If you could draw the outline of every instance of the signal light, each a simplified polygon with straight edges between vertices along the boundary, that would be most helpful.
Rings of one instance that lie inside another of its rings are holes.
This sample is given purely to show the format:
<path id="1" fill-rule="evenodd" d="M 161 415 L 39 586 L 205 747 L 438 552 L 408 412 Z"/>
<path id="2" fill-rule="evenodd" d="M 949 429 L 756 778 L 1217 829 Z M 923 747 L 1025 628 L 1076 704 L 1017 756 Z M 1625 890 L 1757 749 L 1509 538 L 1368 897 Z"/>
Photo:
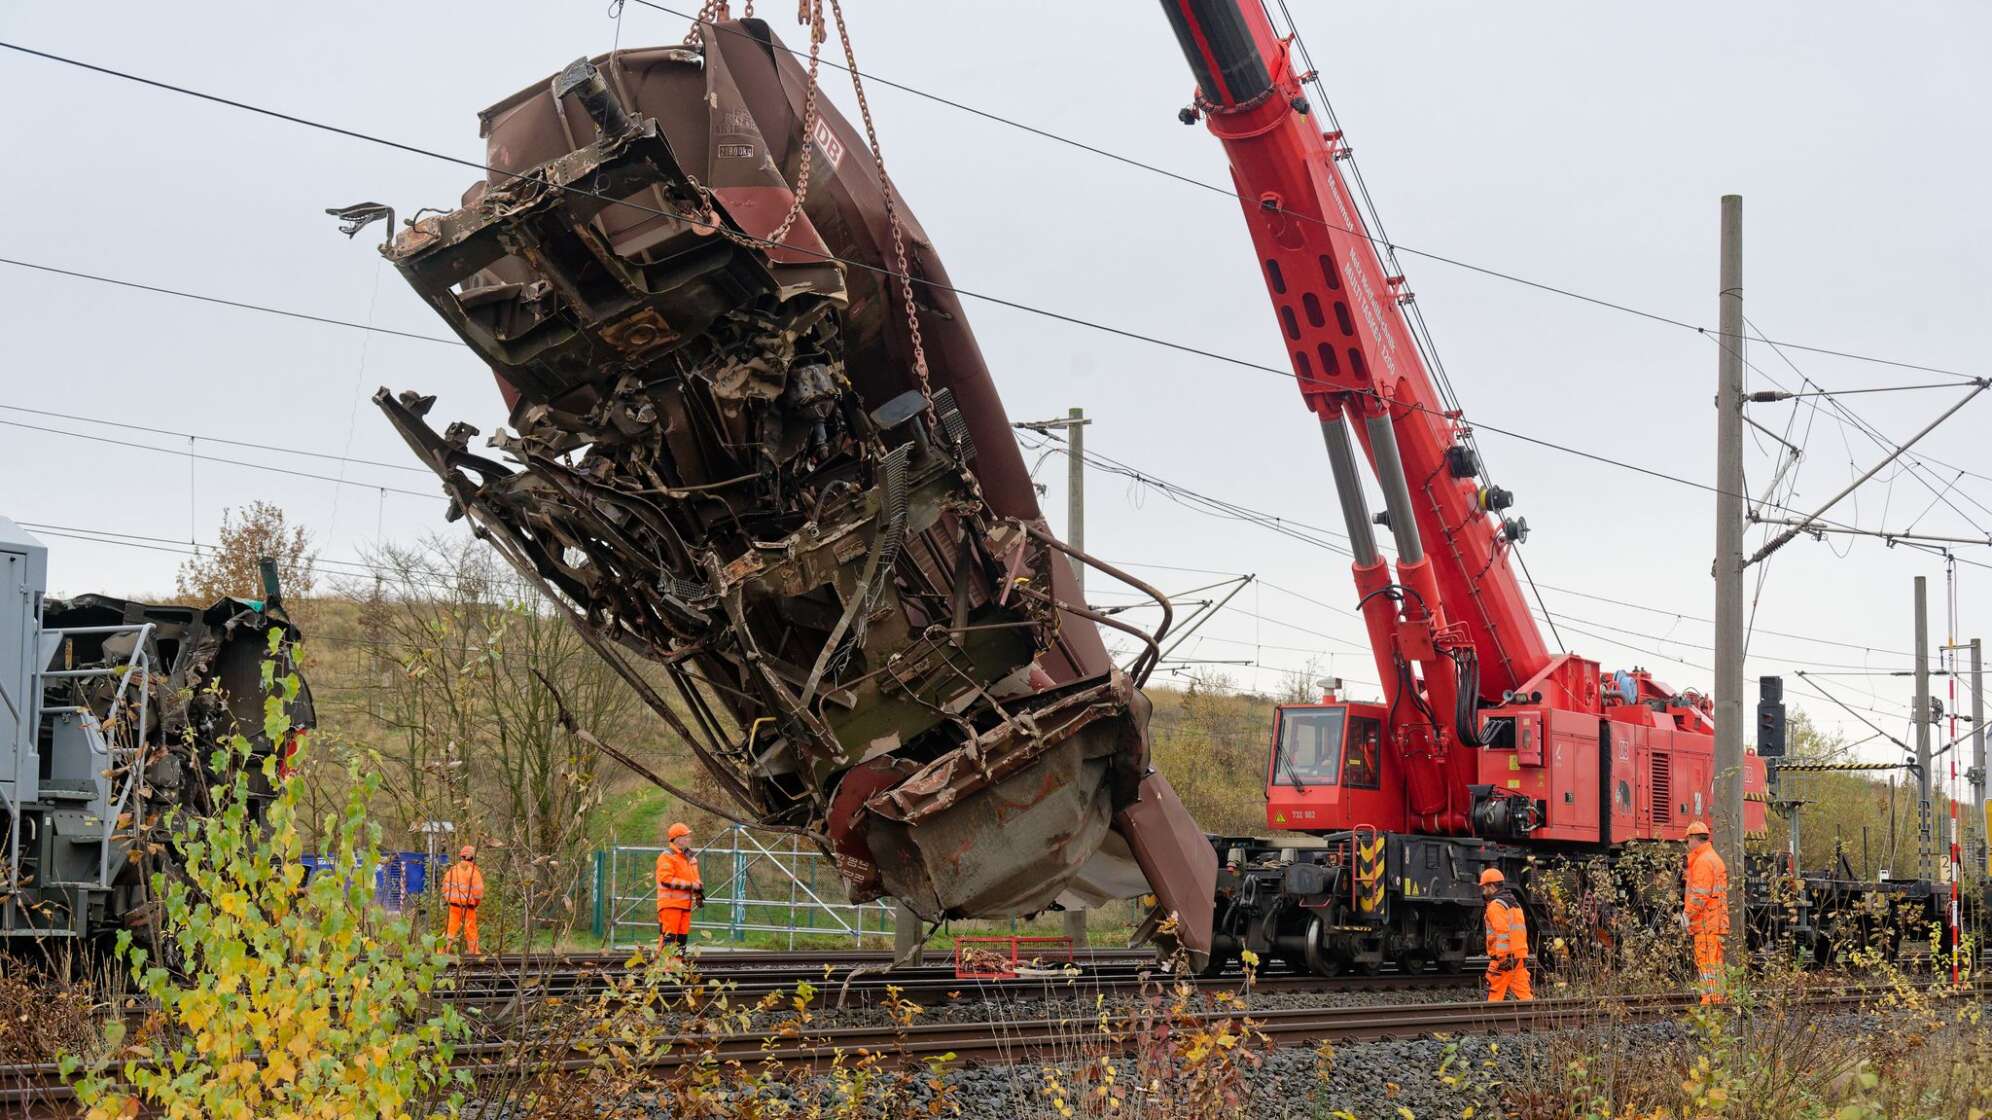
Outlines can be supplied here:
<path id="1" fill-rule="evenodd" d="M 1782 700 L 1782 679 L 1777 676 L 1760 677 L 1760 695 L 1757 713 L 1757 755 L 1764 758 L 1778 758 L 1785 756 L 1787 744 L 1786 710 Z"/>

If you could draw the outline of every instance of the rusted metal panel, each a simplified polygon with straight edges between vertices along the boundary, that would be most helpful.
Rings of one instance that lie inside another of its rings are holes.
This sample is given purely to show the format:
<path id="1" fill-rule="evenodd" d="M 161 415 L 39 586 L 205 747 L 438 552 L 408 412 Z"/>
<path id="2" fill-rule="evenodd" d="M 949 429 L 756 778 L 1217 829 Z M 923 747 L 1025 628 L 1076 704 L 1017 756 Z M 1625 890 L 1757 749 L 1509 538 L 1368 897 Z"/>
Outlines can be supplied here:
<path id="1" fill-rule="evenodd" d="M 928 378 L 922 379 L 896 282 L 882 179 L 864 144 L 828 104 L 803 138 L 804 74 L 759 20 L 709 27 L 697 46 L 632 50 L 574 65 L 483 113 L 492 178 L 467 192 L 462 210 L 417 220 L 384 250 L 407 280 L 493 368 L 512 414 L 491 455 L 471 451 L 467 426 L 429 427 L 429 398 L 381 391 L 376 401 L 482 535 L 549 594 L 613 662 L 629 650 L 662 666 L 678 695 L 668 701 L 625 665 L 628 678 L 758 822 L 806 830 L 834 856 L 854 898 L 896 895 L 925 917 L 1033 913 L 1074 890 L 1129 882 L 1106 865 L 1134 860 L 1171 906 L 1200 908 L 1206 935 L 1214 856 L 1171 792 L 1148 768 L 1145 699 L 1109 659 L 1058 543 L 1048 536 L 996 391 L 938 257 L 901 200 L 896 206 L 917 286 Z M 803 143 L 813 144 L 807 202 L 776 246 L 765 242 L 791 215 Z"/>

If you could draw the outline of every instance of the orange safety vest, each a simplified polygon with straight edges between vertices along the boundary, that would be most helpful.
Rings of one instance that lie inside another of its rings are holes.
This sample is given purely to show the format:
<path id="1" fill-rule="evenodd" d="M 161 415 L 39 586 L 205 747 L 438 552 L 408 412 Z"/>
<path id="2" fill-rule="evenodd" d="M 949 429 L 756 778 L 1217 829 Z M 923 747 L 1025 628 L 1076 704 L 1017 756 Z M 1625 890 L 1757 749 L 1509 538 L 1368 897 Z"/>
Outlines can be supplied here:
<path id="1" fill-rule="evenodd" d="M 480 904 L 484 894 L 484 881 L 480 870 L 474 862 L 458 861 L 449 868 L 444 877 L 442 887 L 445 902 L 450 905 L 473 908 Z"/>
<path id="2" fill-rule="evenodd" d="M 1726 866 L 1711 843 L 1706 843 L 1688 856 L 1684 907 L 1690 932 L 1722 934 L 1729 932 L 1728 879 Z"/>
<path id="3" fill-rule="evenodd" d="M 692 909 L 694 892 L 703 888 L 695 856 L 688 853 L 682 855 L 674 848 L 667 847 L 657 858 L 655 870 L 658 909 Z"/>
<path id="4" fill-rule="evenodd" d="M 1511 957 L 1525 960 L 1529 952 L 1525 913 L 1519 903 L 1508 894 L 1500 894 L 1486 903 L 1484 914 L 1485 938 L 1485 951 L 1491 961 Z"/>

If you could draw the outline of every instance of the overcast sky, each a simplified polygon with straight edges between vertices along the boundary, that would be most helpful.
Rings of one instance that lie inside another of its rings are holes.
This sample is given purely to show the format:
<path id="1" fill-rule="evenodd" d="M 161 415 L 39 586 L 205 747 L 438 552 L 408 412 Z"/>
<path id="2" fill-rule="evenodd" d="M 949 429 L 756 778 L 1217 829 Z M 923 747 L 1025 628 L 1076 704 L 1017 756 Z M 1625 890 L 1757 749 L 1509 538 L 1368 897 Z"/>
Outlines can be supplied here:
<path id="1" fill-rule="evenodd" d="M 1292 5 L 1392 237 L 1403 245 L 1700 325 L 1716 321 L 1718 196 L 1746 197 L 1746 311 L 1772 339 L 1981 372 L 1992 334 L 1982 131 L 1992 82 L 1979 60 L 1992 20 L 1981 4 L 1723 3 L 1304 3 Z M 439 527 L 443 505 L 425 474 L 197 441 L 195 453 L 346 479 L 342 484 L 188 458 L 186 438 L 102 426 L 104 420 L 396 463 L 407 454 L 364 397 L 380 384 L 440 394 L 436 415 L 494 429 L 503 417 L 488 374 L 461 348 L 220 307 L 0 265 L 0 419 L 169 449 L 171 454 L 0 426 L 0 512 L 19 520 L 155 538 L 150 549 L 48 536 L 54 588 L 134 593 L 170 588 L 181 542 L 212 540 L 222 508 L 268 498 L 312 530 L 329 562 Z M 426 335 L 448 333 L 372 251 L 378 228 L 349 243 L 321 211 L 360 200 L 449 208 L 474 174 L 468 169 L 3 51 L 2 257 Z M 962 287 L 1279 368 L 1284 356 L 1236 204 L 1230 198 L 879 86 L 870 91 L 890 169 Z M 17 0 L 0 8 L 0 38 L 472 160 L 481 158 L 476 110 L 617 38 L 602 2 L 61 4 Z M 1412 255 L 1403 262 L 1467 411 L 1485 423 L 1706 484 L 1713 477 L 1715 346 L 1692 332 Z M 1320 526 L 1339 525 L 1318 434 L 1289 380 L 971 300 L 967 306 L 1013 420 L 1088 410 L 1090 448 L 1210 494 Z M 863 69 L 1212 184 L 1228 179 L 1220 146 L 1175 120 L 1192 84 L 1157 4 L 846 0 Z M 1484 456 L 1533 529 L 1526 554 L 1566 645 L 1611 667 L 1649 666 L 1678 687 L 1710 685 L 1712 494 L 1482 430 Z M 1264 530 L 1208 517 L 1123 478 L 1089 477 L 1088 548 L 1109 560 L 1262 576 L 1181 655 L 1257 663 L 1223 669 L 1242 685 L 1270 688 L 1309 659 L 1352 680 L 1374 680 L 1344 558 Z M 1872 540 L 1798 541 L 1779 553 L 1762 587 L 1748 673 L 1786 673 L 1794 701 L 1855 739 L 1871 731 L 1790 679 L 1791 672 L 1907 669 L 1913 576 L 1930 577 L 1933 645 L 1947 635 L 1942 558 Z M 1992 473 L 1989 394 L 1926 440 L 1923 477 L 1886 471 L 1837 514 L 1859 525 L 1984 539 L 1992 514 Z M 1807 448 L 1792 506 L 1820 503 L 1883 452 L 1829 409 L 1801 406 L 1794 431 Z M 1960 395 L 1947 389 L 1847 397 L 1845 404 L 1891 439 L 1906 438 Z M 1946 381 L 1943 376 L 1792 351 L 1804 374 L 1833 389 Z M 1906 738 L 1906 680 L 1848 675 L 1830 686 L 1893 735 Z M 1961 638 L 1987 629 L 1992 549 L 1963 547 L 1957 573 Z M 687 21 L 630 3 L 620 23 L 625 46 L 680 40 Z M 1053 527 L 1063 527 L 1063 458 L 1041 465 Z M 1774 468 L 1767 440 L 1747 449 L 1753 491 Z M 1140 572 L 1175 590 L 1217 579 L 1155 567 Z M 1787 385 L 1798 375 L 1760 344 L 1750 360 Z M 790 4 L 769 0 L 777 31 L 799 47 Z M 1788 403 L 1751 412 L 1781 433 L 1794 414 Z M 855 104 L 840 74 L 825 89 L 848 113 Z"/>

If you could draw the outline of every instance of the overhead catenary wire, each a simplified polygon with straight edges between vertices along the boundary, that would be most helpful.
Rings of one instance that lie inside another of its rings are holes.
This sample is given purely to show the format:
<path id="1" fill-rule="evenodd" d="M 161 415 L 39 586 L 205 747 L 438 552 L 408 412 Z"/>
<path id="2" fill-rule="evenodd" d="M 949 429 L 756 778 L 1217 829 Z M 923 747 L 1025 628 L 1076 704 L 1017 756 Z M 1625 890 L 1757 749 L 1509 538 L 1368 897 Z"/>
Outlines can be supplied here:
<path id="1" fill-rule="evenodd" d="M 472 160 L 157 80 L 0 40 L 0 47 L 38 58 L 318 130 L 472 168 L 508 178 L 520 178 L 524 175 Z M 1193 355 L 1286 378 L 1295 377 L 1291 371 L 1071 315 L 914 276 L 903 276 L 890 269 L 816 250 L 784 246 L 791 251 L 829 262 L 840 263 L 888 278 L 907 280 L 931 288 Z M 1483 429 L 1646 475 L 1684 483 L 1713 491 L 1716 487 L 1695 483 L 1655 470 L 1495 426 L 1460 414 L 1458 420 L 1476 430 Z M 679 213 L 659 210 L 644 204 L 610 198 L 587 189 L 563 184 L 558 189 L 651 215 L 668 217 L 696 226 L 718 230 L 721 226 Z M 1921 366 L 1915 368 L 1967 378 L 1971 375 Z M 746 240 L 773 248 L 772 243 L 748 236 Z M 369 329 L 359 324 L 340 323 L 360 329 Z M 1793 349 L 1815 349 L 1787 343 Z M 1708 330 L 1696 327 L 1697 333 L 1710 334 Z M 0 263 L 17 263 L 0 257 Z"/>
<path id="2" fill-rule="evenodd" d="M 972 290 L 796 244 L 779 243 L 726 229 L 723 223 L 605 195 L 589 189 L 568 184 L 548 184 L 562 192 L 593 199 L 609 207 L 623 208 L 714 232 L 724 232 L 762 247 L 829 263 L 841 264 L 888 279 L 902 281 L 966 298 L 1236 366 L 1292 379 L 1292 371 L 1003 297 Z M 327 123 L 5 41 L 0 41 L 0 48 L 242 111 L 415 155 L 443 161 L 509 179 L 530 178 L 531 172 L 514 172 L 479 161 Z M 27 264 L 31 267 L 94 279 L 103 278 L 51 267 Z M 336 325 L 368 329 L 365 325 L 336 320 Z M 0 263 L 22 263 L 0 257 Z M 420 336 L 429 341 L 441 341 L 431 336 Z M 220 304 L 232 301 L 209 299 Z"/>
<path id="3" fill-rule="evenodd" d="M 59 412 L 0 402 L 0 410 L 124 429 L 224 445 L 357 465 L 375 467 L 432 476 L 430 468 L 403 463 L 397 463 L 318 451 L 302 448 L 249 441 L 144 425 L 123 421 L 74 413 Z M 77 435 L 81 433 L 57 433 Z"/>
<path id="4" fill-rule="evenodd" d="M 1339 548 L 1331 543 L 1293 530 L 1290 526 L 1300 523 L 1240 507 L 1214 499 L 1209 499 L 1200 494 L 1196 494 L 1197 498 L 1207 501 L 1215 508 L 1222 509 L 1227 508 L 1238 511 L 1242 519 L 1270 527 L 1315 546 L 1346 554 L 1346 549 Z M 198 455 L 200 459 L 261 470 L 266 470 L 293 476 L 303 477 L 345 485 L 368 487 L 369 484 L 346 480 L 342 480 L 329 476 L 296 471 L 289 469 L 212 456 Z M 4 424 L 67 435 L 164 454 L 176 455 L 185 454 L 176 450 L 87 435 L 0 420 L 0 424 Z M 1705 671 L 1707 667 L 1699 666 L 1682 658 L 1675 658 L 1628 643 L 1619 639 L 1589 631 L 1578 630 L 1588 636 L 1652 656 L 1659 657 Z M 407 495 L 441 500 L 439 496 L 396 488 L 382 487 L 370 487 L 385 491 L 390 489 L 394 492 Z M 1366 648 L 1357 643 L 1349 642 L 1345 639 L 1319 632 L 1312 632 L 1322 636 L 1360 648 Z M 1783 658 L 1773 655 L 1759 654 L 1760 660 L 1797 661 L 1797 659 Z M 1256 612 L 1241 612 L 1280 625 L 1289 625 L 1276 620 L 1267 619 Z M 1592 622 L 1588 624 L 1609 629 L 1622 629 L 1602 623 Z M 366 567 L 366 572 L 378 575 L 378 568 Z M 1195 492 L 1169 484 L 1173 488 L 1194 494 Z M 1796 663 L 1817 664 L 1813 660 L 1807 659 Z M 198 555 L 198 545 L 194 550 L 190 555 Z M 1089 452 L 1087 458 L 1092 459 L 1093 454 Z M 328 559 L 327 564 L 337 563 Z M 1276 590 L 1289 591 L 1283 587 Z M 181 551 L 176 548 L 171 551 Z M 1354 612 L 1344 612 L 1353 615 Z M 1294 627 L 1303 630 L 1307 628 Z"/>
<path id="5" fill-rule="evenodd" d="M 1518 285 L 1704 335 L 1723 336 L 1719 329 L 1701 326 L 1685 320 L 1572 289 L 1523 277 L 1517 274 L 1389 240 L 1380 235 L 1339 225 L 1320 217 L 1275 206 L 1269 211 L 1360 238 L 1383 248 Z M 1230 188 L 1172 170 L 902 82 L 885 79 L 867 70 L 858 73 L 865 80 L 1056 143 L 1239 202 L 1240 196 Z M 1820 346 L 1781 341 L 1787 348 L 1890 367 L 1974 380 L 1979 374 Z M 695 13 L 686 12 L 652 0 L 630 0 L 638 5 L 715 28 L 718 32 L 750 38 L 746 33 Z M 806 58 L 805 52 L 780 44 L 769 44 L 797 58 Z M 826 60 L 821 65 L 847 69 Z"/>
<path id="6" fill-rule="evenodd" d="M 387 578 L 403 586 L 453 590 L 461 586 L 514 587 L 516 582 L 501 576 L 482 576 L 466 572 L 450 572 L 423 565 L 409 565 L 391 561 L 386 563 L 315 556 L 310 559 L 310 566 L 335 569 L 329 574 Z M 68 539 L 197 557 L 213 553 L 220 547 L 218 543 L 192 542 L 113 530 L 61 525 L 34 521 L 19 521 L 20 525 L 45 535 Z"/>
<path id="7" fill-rule="evenodd" d="M 226 99 L 215 99 L 210 97 L 211 100 L 221 100 L 225 103 L 234 105 L 239 108 L 249 109 L 251 111 L 269 113 L 270 111 L 234 102 L 227 102 Z M 1132 337 L 1143 337 L 1145 341 L 1159 342 L 1163 345 L 1174 345 L 1163 340 L 1159 340 L 1133 334 L 1133 332 L 1118 331 L 1116 328 L 1102 328 L 1105 329 L 1114 330 L 1118 333 L 1128 334 Z M 56 60 L 84 66 L 89 69 L 97 70 L 108 73 L 115 73 L 104 68 L 91 66 L 89 64 L 77 63 L 73 60 L 56 58 Z M 1221 355 L 1213 355 L 1207 354 L 1206 356 L 1216 357 L 1222 360 L 1229 361 L 1237 364 L 1254 365 L 1254 363 L 1245 362 L 1241 359 L 1232 358 Z M 166 87 L 161 83 L 152 83 L 145 79 L 136 79 L 135 76 L 119 74 L 117 76 L 134 78 L 134 80 L 146 81 L 150 84 L 160 85 L 164 88 L 174 88 L 175 92 L 179 92 L 192 94 L 193 91 L 182 90 L 175 87 Z M 406 145 L 398 145 L 391 141 L 381 141 L 377 138 L 360 136 L 360 138 L 367 139 L 390 144 L 392 146 L 401 147 L 413 151 L 421 151 Z M 1482 424 L 1477 426 L 1490 430 L 1501 432 L 1508 435 L 1514 436 L 1518 433 L 1507 432 L 1491 426 Z M 1255 367 L 1264 369 L 1285 376 L 1292 376 L 1287 371 L 1270 369 L 1272 367 Z M 447 343 L 451 341 L 446 339 L 439 339 L 429 336 L 419 336 L 428 341 L 437 342 L 443 342 Z M 267 468 L 257 464 L 239 463 L 237 465 L 252 467 L 256 467 L 260 469 L 276 469 L 281 470 L 281 468 Z M 976 293 L 963 292 L 962 294 L 974 298 L 992 298 L 981 296 Z M 422 152 L 421 154 L 436 156 L 439 158 L 452 158 L 445 156 L 441 156 L 440 153 Z M 347 323 L 339 323 L 338 325 L 357 327 L 360 329 L 369 329 L 359 325 Z M 1954 371 L 1938 371 L 1954 376 L 1970 376 L 1963 374 L 1959 374 Z M 349 130 L 333 129 L 344 134 L 359 136 L 359 134 L 351 133 Z M 1057 316 L 1056 313 L 1050 313 L 1055 316 L 1070 321 L 1077 321 L 1070 318 L 1072 317 Z M 317 125 L 313 122 L 305 122 L 300 120 L 299 123 L 313 124 L 314 127 L 331 127 Z M 1795 344 L 1790 344 L 1795 349 L 1818 349 L 1812 348 L 1801 347 Z M 473 161 L 469 161 L 457 160 L 456 162 L 464 163 L 476 166 Z M 297 316 L 297 317 L 317 320 L 319 317 L 307 316 Z M 28 52 L 37 54 L 43 57 L 55 57 L 46 55 L 42 52 Z M 1700 328 L 1695 328 L 1706 334 L 1710 333 Z M 1092 324 L 1088 323 L 1089 326 L 1104 326 L 1100 324 Z M 230 460 L 213 460 L 224 462 L 234 462 Z M 1626 466 L 1626 464 L 1614 463 L 1614 465 L 1621 466 Z M 1040 310 L 1042 309 L 1023 308 L 1026 310 Z M 284 472 L 287 473 L 300 474 L 303 472 Z M 1406 248 L 1406 251 L 1415 251 L 1401 246 L 1398 248 Z M 1567 448 L 1560 448 L 1560 450 L 1575 450 Z M 1605 461 L 1610 462 L 1610 460 L 1605 460 L 1600 457 L 1600 461 Z M 401 333 L 388 331 L 382 333 Z M 208 96 L 206 95 L 193 94 L 196 96 Z M 158 450 L 160 449 L 146 448 L 149 450 Z M 269 115 L 281 116 L 281 114 L 272 114 Z M 1840 356 L 1856 356 L 1843 354 Z M 1902 363 L 1886 363 L 1901 365 Z M 185 293 L 170 293 L 173 294 L 187 294 Z M 213 301 L 216 302 L 229 302 L 227 301 Z M 504 174 L 504 172 L 496 172 L 500 174 Z M 201 457 L 210 459 L 213 457 Z M 419 495 L 427 497 L 431 495 Z M 104 441 L 107 442 L 118 442 L 116 441 Z M 873 271 L 884 271 L 875 269 Z M 1690 326 L 1692 324 L 1681 324 Z M 75 433 L 64 433 L 67 434 L 77 434 Z M 262 310 L 271 310 L 269 309 L 259 309 Z M 1519 438 L 1529 438 L 1527 437 L 1518 437 Z M 487 167 L 486 170 L 492 170 Z M 329 481 L 338 481 L 329 479 Z M 1683 481 L 1677 479 L 1674 481 Z M 374 489 L 380 489 L 378 486 Z M 137 286 L 135 285 L 126 285 L 129 286 Z M 1917 367 L 1920 368 L 1928 368 L 1926 367 Z M 132 445 L 135 446 L 143 446 L 141 445 Z M 858 267 L 866 267 L 861 265 Z M 284 312 L 279 311 L 280 314 Z"/>
<path id="8" fill-rule="evenodd" d="M 437 344 L 463 347 L 461 340 L 411 332 L 193 292 L 164 286 L 148 284 L 8 257 L 0 257 L 1 264 L 152 293 L 316 323 Z"/>
<path id="9" fill-rule="evenodd" d="M 209 455 L 32 424 L 0 419 L 0 426 L 40 432 L 167 455 L 235 466 L 364 489 L 439 501 L 446 500 L 442 495 L 313 473 L 273 465 Z"/>
<path id="10" fill-rule="evenodd" d="M 1088 466 L 1103 472 L 1132 478 L 1170 495 L 1190 499 L 1192 507 L 1215 511 L 1212 515 L 1247 522 L 1343 557 L 1350 554 L 1347 546 L 1332 539 L 1342 536 L 1334 530 L 1209 495 L 1090 448 L 1083 453 Z M 1624 598 L 1604 596 L 1543 583 L 1546 590 L 1639 609 L 1709 625 L 1711 620 L 1669 608 L 1651 606 Z M 1762 633 L 1792 640 L 1829 644 L 1856 650 L 1906 658 L 1908 653 L 1839 640 L 1765 629 Z M 1032 432 L 1029 437 L 1062 445 L 1057 450 L 1069 455 L 1069 448 L 1057 434 Z M 1297 592 L 1261 578 L 1260 583 L 1272 590 L 1300 597 Z M 1355 617 L 1355 612 L 1311 598 L 1310 602 Z M 1190 569 L 1211 574 L 1230 574 L 1208 569 Z"/>
<path id="11" fill-rule="evenodd" d="M 464 584 L 503 585 L 506 581 L 467 573 L 447 572 L 422 565 L 403 565 L 319 557 L 313 563 L 333 569 L 335 574 L 383 577 L 407 586 L 452 589 Z M 57 537 L 198 557 L 200 547 L 212 551 L 218 546 L 212 543 L 189 547 L 186 542 L 119 531 L 24 521 L 23 526 Z M 1604 623 L 1565 617 L 1573 629 L 1597 640 L 1702 671 L 1709 671 L 1707 666 L 1580 627 L 1592 626 L 1636 634 Z M 1260 612 L 1233 608 L 1233 612 L 1271 625 L 1320 638 L 1367 653 L 1365 644 Z M 1265 582 L 1266 588 L 1356 618 L 1353 612 L 1275 583 Z M 1239 643 L 1284 651 L 1330 654 L 1323 650 L 1254 642 Z M 1759 658 L 1800 664 L 1831 665 L 1759 654 Z M 1239 641 L 1202 634 L 1211 641 Z M 1676 641 L 1707 650 L 1705 645 Z"/>
<path id="12" fill-rule="evenodd" d="M 1187 500 L 1193 507 L 1257 524 L 1308 544 L 1344 555 L 1348 554 L 1347 548 L 1327 538 L 1331 530 L 1219 499 L 1163 479 L 1100 453 L 1089 451 L 1086 456 L 1089 465 L 1117 473 L 1131 472 L 1132 477 Z M 348 486 L 354 486 L 405 495 L 441 500 L 439 495 L 323 475 L 239 460 L 196 454 L 198 459 L 252 469 L 270 471 Z M 237 445 L 256 449 L 285 452 L 327 459 L 341 460 L 426 473 L 424 469 L 305 450 L 243 441 L 226 441 Z M 84 439 L 176 456 L 188 454 L 183 451 L 34 425 L 15 424 L 32 430 Z M 110 424 L 160 434 L 188 437 L 192 434 L 174 430 L 135 425 L 72 413 L 55 413 L 0 404 L 4 408 L 43 415 L 53 415 L 84 422 Z M 1587 594 L 1551 585 L 1545 585 L 1556 592 L 1583 595 Z M 1809 636 L 1788 635 L 1796 640 L 1827 641 Z M 1625 600 L 1588 596 L 1599 598 L 1603 601 L 1625 603 Z M 1864 649 L 1872 648 L 1844 643 L 1836 643 Z M 1290 589 L 1277 588 L 1293 595 Z M 14 424 L 1 419 L 0 424 Z M 1642 608 L 1659 611 L 1663 608 Z M 1603 627 L 1609 624 L 1592 622 Z"/>
<path id="13" fill-rule="evenodd" d="M 0 39 L 0 48 L 238 110 L 419 156 L 443 161 L 511 179 L 526 177 L 530 173 L 509 171 L 478 161 L 277 110 Z M 831 263 L 840 263 L 890 279 L 903 280 L 960 296 L 1277 376 L 1294 378 L 1289 370 L 1002 297 L 897 272 L 884 267 L 794 245 L 779 246 L 745 234 L 746 240 Z M 1722 336 L 1720 331 L 1653 313 L 1645 312 L 1392 242 L 1380 242 L 1392 250 L 1409 253 L 1669 323 L 1706 335 Z M 561 191 L 589 197 L 606 204 L 717 231 L 721 226 L 694 217 L 608 196 L 573 185 L 556 184 Z M 1974 380 L 1980 375 L 1791 342 L 1777 342 L 1787 348 Z M 107 278 L 0 257 L 0 262 L 97 280 Z M 320 320 L 356 329 L 380 329 L 341 320 Z M 430 342 L 451 342 L 435 336 L 409 335 Z M 1350 235 L 1370 239 L 1364 231 L 1343 229 Z M 151 286 L 119 281 L 109 281 L 143 289 Z M 216 303 L 234 303 L 223 299 L 195 296 Z M 315 319 L 319 317 L 287 312 L 297 318 Z M 166 290 L 166 294 L 188 296 L 185 292 Z"/>
<path id="14" fill-rule="evenodd" d="M 419 565 L 406 567 L 367 561 L 317 557 L 312 564 L 334 569 L 333 574 L 388 579 L 403 587 L 454 590 L 463 585 L 502 586 L 506 580 L 465 573 L 450 573 Z M 48 536 L 91 543 L 197 557 L 204 547 L 210 554 L 219 546 L 212 543 L 191 546 L 185 542 L 116 531 L 25 521 L 20 524 Z M 1709 673 L 1709 667 L 1586 629 L 1574 620 L 1565 619 L 1574 632 L 1671 663 Z M 1196 640 L 1246 646 L 1262 649 L 1335 657 L 1334 651 L 1199 633 Z M 1258 612 L 1241 611 L 1259 621 L 1367 651 L 1366 645 Z M 1848 705 L 1834 697 L 1834 703 L 1888 718 L 1896 718 L 1900 714 L 1860 705 Z M 1255 667 L 1290 673 L 1298 670 L 1266 664 L 1256 657 L 1251 661 Z M 1313 602 L 1321 602 L 1278 585 L 1266 583 L 1266 587 Z M 1375 682 L 1352 676 L 1344 679 L 1382 687 Z M 1128 565 L 1167 568 L 1176 567 L 1143 562 Z M 1214 574 L 1224 574 L 1211 569 L 1197 569 Z"/>
<path id="15" fill-rule="evenodd" d="M 1836 413 L 1838 422 L 1843 431 L 1850 425 L 1881 449 L 1888 450 L 1895 443 L 1833 394 L 1827 394 L 1826 403 Z M 1769 345 L 1790 370 L 1799 378 L 1801 384 L 1817 387 L 1818 383 L 1803 371 L 1778 344 L 1768 340 L 1754 321 L 1746 316 L 1746 328 L 1757 336 L 1757 340 Z M 1992 481 L 1992 476 L 1979 475 L 1922 453 L 1910 451 L 1903 455 L 1912 467 L 1927 471 L 1926 462 L 1933 463 L 1964 475 L 1971 475 L 1985 481 Z M 1781 389 L 1781 383 L 1760 368 L 1746 361 L 1751 371 Z M 1984 528 L 1946 499 L 1945 504 L 1983 534 Z M 1960 490 L 1960 494 L 1986 514 L 1992 514 L 1992 510 Z M 1916 475 L 1919 482 L 1936 493 L 1931 483 L 1920 475 Z"/>

